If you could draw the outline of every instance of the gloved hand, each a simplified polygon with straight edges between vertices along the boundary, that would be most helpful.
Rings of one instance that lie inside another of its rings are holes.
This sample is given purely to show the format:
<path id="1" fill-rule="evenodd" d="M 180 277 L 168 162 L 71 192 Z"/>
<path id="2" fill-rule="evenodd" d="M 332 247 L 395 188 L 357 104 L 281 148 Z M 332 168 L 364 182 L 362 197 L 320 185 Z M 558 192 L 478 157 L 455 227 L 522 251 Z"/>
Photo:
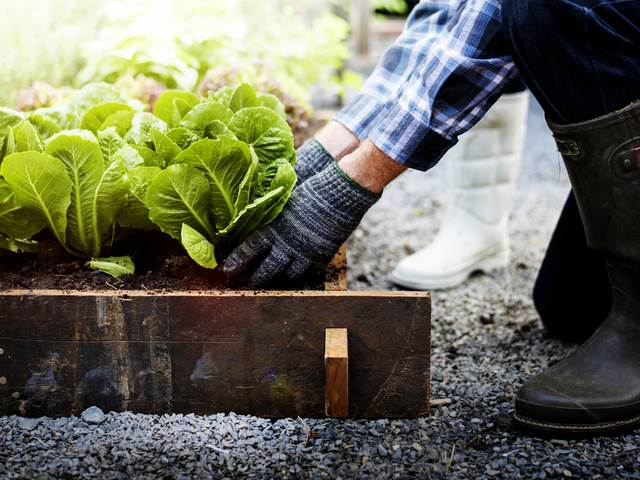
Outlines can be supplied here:
<path id="1" fill-rule="evenodd" d="M 298 186 L 309 178 L 325 169 L 334 159 L 322 145 L 318 140 L 310 139 L 305 142 L 297 151 L 297 161 L 294 167 L 298 177 Z"/>
<path id="2" fill-rule="evenodd" d="M 325 169 L 297 187 L 283 212 L 273 223 L 254 233 L 242 244 L 234 250 L 224 263 L 224 272 L 232 278 L 242 274 L 249 274 L 248 288 L 264 288 L 274 284 L 289 286 L 299 285 L 309 271 L 325 267 L 357 226 L 368 209 L 377 202 L 380 196 L 365 189 L 348 177 L 333 161 Z"/>

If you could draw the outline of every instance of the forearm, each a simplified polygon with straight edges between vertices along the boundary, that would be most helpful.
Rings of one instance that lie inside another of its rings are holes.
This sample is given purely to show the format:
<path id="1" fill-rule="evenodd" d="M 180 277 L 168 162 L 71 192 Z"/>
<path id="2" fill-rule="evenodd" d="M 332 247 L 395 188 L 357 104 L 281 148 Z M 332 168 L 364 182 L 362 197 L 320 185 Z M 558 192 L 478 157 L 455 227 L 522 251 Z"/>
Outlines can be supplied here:
<path id="1" fill-rule="evenodd" d="M 370 141 L 366 140 L 353 152 L 342 159 L 339 163 L 341 170 L 350 178 L 365 189 L 375 193 L 380 193 L 392 181 L 405 171 L 407 167 L 393 160 L 383 152 Z"/>

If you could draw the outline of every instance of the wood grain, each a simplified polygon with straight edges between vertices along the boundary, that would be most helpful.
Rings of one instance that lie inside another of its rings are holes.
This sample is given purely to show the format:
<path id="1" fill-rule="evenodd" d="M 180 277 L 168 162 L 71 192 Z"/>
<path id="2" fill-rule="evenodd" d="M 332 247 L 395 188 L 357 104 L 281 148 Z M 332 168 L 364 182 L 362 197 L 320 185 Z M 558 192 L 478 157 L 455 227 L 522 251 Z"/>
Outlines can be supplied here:
<path id="1" fill-rule="evenodd" d="M 326 415 L 330 417 L 343 418 L 348 416 L 349 410 L 349 383 L 348 330 L 345 328 L 328 328 L 325 332 L 325 411 Z"/>
<path id="2" fill-rule="evenodd" d="M 322 417 L 325 413 L 324 341 L 326 328 L 348 328 L 350 372 L 349 416 L 365 418 L 394 418 L 413 417 L 428 414 L 429 382 L 430 296 L 423 292 L 190 292 L 157 295 L 140 292 L 98 292 L 13 291 L 0 293 L 0 373 L 7 381 L 0 385 L 0 414 L 45 415 L 55 416 L 77 414 L 92 404 L 107 410 L 153 413 L 176 412 L 206 414 L 231 411 L 268 417 Z"/>

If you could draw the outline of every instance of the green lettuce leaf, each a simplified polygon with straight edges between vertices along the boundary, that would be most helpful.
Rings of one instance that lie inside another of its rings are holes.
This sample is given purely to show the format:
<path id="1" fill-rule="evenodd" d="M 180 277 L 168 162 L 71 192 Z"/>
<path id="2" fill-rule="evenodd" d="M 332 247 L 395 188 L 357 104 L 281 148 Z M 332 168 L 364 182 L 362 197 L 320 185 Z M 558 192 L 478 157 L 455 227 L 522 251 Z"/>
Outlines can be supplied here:
<path id="1" fill-rule="evenodd" d="M 9 129 L 17 125 L 25 119 L 24 115 L 19 112 L 4 107 L 0 107 L 0 139 L 3 139 L 6 135 Z"/>
<path id="2" fill-rule="evenodd" d="M 7 141 L 7 137 L 13 127 L 17 125 L 24 120 L 24 116 L 20 113 L 7 108 L 0 107 L 0 164 L 6 155 L 10 154 L 15 147 L 13 140 Z M 8 143 L 12 144 L 10 149 Z"/>
<path id="3" fill-rule="evenodd" d="M 115 278 L 120 278 L 124 276 L 135 274 L 135 265 L 132 259 L 128 256 L 123 256 L 121 257 L 116 257 L 96 258 L 86 262 L 85 266 L 93 270 L 101 271 Z"/>
<path id="4" fill-rule="evenodd" d="M 168 127 L 166 123 L 152 114 L 147 112 L 142 112 L 136 114 L 133 118 L 131 128 L 124 138 L 129 143 L 136 145 L 145 146 L 150 148 L 153 147 L 153 142 L 152 131 L 157 130 L 163 133 L 167 133 Z"/>
<path id="5" fill-rule="evenodd" d="M 190 145 L 199 140 L 203 138 L 196 133 L 186 128 L 180 127 L 172 129 L 167 132 L 167 137 L 179 147 L 184 150 L 187 149 Z"/>
<path id="6" fill-rule="evenodd" d="M 178 155 L 183 151 L 170 137 L 154 128 L 151 132 L 156 154 L 157 153 L 162 159 L 162 168 L 172 164 Z"/>
<path id="7" fill-rule="evenodd" d="M 251 107 L 242 110 L 235 114 L 229 123 L 229 128 L 234 132 L 238 139 L 252 146 L 260 161 L 260 168 L 265 168 L 274 161 L 281 159 L 293 161 L 295 157 L 294 140 L 290 127 L 277 113 L 265 107 Z"/>
<path id="8" fill-rule="evenodd" d="M 181 242 L 190 257 L 203 268 L 214 269 L 217 267 L 217 262 L 215 258 L 214 245 L 210 242 L 199 232 L 186 224 L 183 224 L 181 231 Z"/>
<path id="9" fill-rule="evenodd" d="M 220 137 L 225 137 L 237 140 L 236 136 L 228 127 L 228 126 L 221 121 L 215 120 L 207 125 L 205 129 L 204 136 L 211 139 L 216 139 Z"/>
<path id="10" fill-rule="evenodd" d="M 216 237 L 211 217 L 212 208 L 209 181 L 204 174 L 194 167 L 184 164 L 176 164 L 169 167 L 155 177 L 148 188 L 145 198 L 145 204 L 150 212 L 150 219 L 164 232 L 176 239 L 181 240 L 182 225 L 186 224 L 198 231 L 207 238 L 212 239 Z"/>
<path id="11" fill-rule="evenodd" d="M 288 161 L 281 160 L 268 167 L 266 175 L 262 178 L 263 184 L 259 186 L 263 194 L 246 206 L 220 234 L 227 242 L 237 243 L 242 241 L 254 231 L 272 222 L 281 212 L 289 199 L 297 181 L 297 177 L 294 168 Z"/>
<path id="12" fill-rule="evenodd" d="M 225 106 L 216 102 L 206 102 L 198 105 L 185 115 L 181 122 L 180 126 L 189 129 L 196 133 L 201 137 L 204 135 L 206 127 L 211 123 L 217 120 L 227 124 L 233 115 L 233 112 Z"/>
<path id="13" fill-rule="evenodd" d="M 30 114 L 28 118 L 29 122 L 36 128 L 41 138 L 45 140 L 60 132 L 63 128 L 55 117 L 39 111 L 37 111 Z"/>
<path id="14" fill-rule="evenodd" d="M 57 134 L 46 146 L 46 153 L 62 161 L 67 171 L 67 175 L 71 181 L 71 202 L 67 217 L 67 240 L 69 248 L 85 256 L 99 257 L 103 247 L 109 246 L 116 215 L 125 203 L 128 189 L 126 168 L 122 162 L 116 160 L 106 166 L 99 144 L 74 135 Z"/>
<path id="15" fill-rule="evenodd" d="M 118 135 L 125 137 L 130 128 L 131 130 L 133 119 L 136 114 L 135 110 L 119 110 L 107 117 L 97 130 L 99 131 L 114 127 L 117 131 Z"/>
<path id="16" fill-rule="evenodd" d="M 263 106 L 272 110 L 278 114 L 283 120 L 287 120 L 287 116 L 285 107 L 279 99 L 275 95 L 271 94 L 263 94 L 258 96 L 257 100 L 259 106 Z"/>
<path id="17" fill-rule="evenodd" d="M 190 92 L 174 90 L 165 90 L 158 99 L 154 107 L 153 113 L 171 127 L 176 127 L 186 112 L 183 105 L 181 108 L 176 105 L 176 101 L 179 100 L 186 104 L 189 110 L 199 104 L 201 100 L 198 96 Z"/>
<path id="18" fill-rule="evenodd" d="M 121 161 L 124 166 L 129 170 L 144 164 L 144 159 L 137 149 L 126 143 L 113 126 L 108 128 L 97 133 L 98 141 L 105 164 L 108 165 L 116 161 Z"/>
<path id="19" fill-rule="evenodd" d="M 7 138 L 7 154 L 16 152 L 35 151 L 42 152 L 43 148 L 41 139 L 35 127 L 31 124 L 29 120 L 24 120 L 10 129 Z"/>
<path id="20" fill-rule="evenodd" d="M 246 108 L 260 106 L 255 90 L 250 85 L 243 83 L 235 89 L 229 101 L 229 107 L 234 113 Z"/>
<path id="21" fill-rule="evenodd" d="M 104 103 L 115 102 L 121 102 L 124 100 L 114 86 L 106 83 L 90 83 L 81 88 L 74 96 L 67 105 L 67 109 L 69 113 L 73 118 L 73 124 L 70 128 L 77 128 L 81 126 L 83 115 L 93 107 Z"/>
<path id="22" fill-rule="evenodd" d="M 29 209 L 23 207 L 17 202 L 12 188 L 4 179 L 0 178 L 0 234 L 13 239 L 29 239 L 45 227 L 45 224 L 40 215 L 32 215 Z"/>
<path id="23" fill-rule="evenodd" d="M 259 177 L 258 172 L 259 160 L 253 149 L 250 149 L 252 162 L 239 188 L 238 196 L 236 202 L 236 211 L 241 212 L 252 200 L 257 195 L 259 184 Z"/>
<path id="24" fill-rule="evenodd" d="M 116 127 L 109 127 L 105 129 L 97 132 L 97 138 L 104 161 L 108 164 L 114 161 L 118 151 L 128 145 L 118 133 Z"/>
<path id="25" fill-rule="evenodd" d="M 216 91 L 209 91 L 207 97 L 207 101 L 214 101 L 222 104 L 229 108 L 231 99 L 235 90 L 235 88 L 231 86 L 226 86 Z"/>
<path id="26" fill-rule="evenodd" d="M 216 227 L 220 230 L 227 226 L 237 213 L 236 204 L 242 182 L 252 163 L 251 154 L 247 145 L 242 142 L 223 137 L 217 140 L 204 139 L 195 143 L 177 157 L 175 162 L 189 164 L 203 171 L 206 175 L 210 182 L 210 192 Z"/>
<path id="27" fill-rule="evenodd" d="M 0 167 L 0 174 L 12 188 L 17 203 L 26 208 L 49 228 L 62 245 L 66 245 L 67 211 L 71 203 L 71 195 L 72 185 L 63 162 L 56 158 L 44 153 L 34 152 L 21 152 L 7 156 Z"/>
<path id="28" fill-rule="evenodd" d="M 240 243 L 245 239 L 254 231 L 267 224 L 265 218 L 274 218 L 279 214 L 286 199 L 286 190 L 282 187 L 278 188 L 255 200 L 239 213 L 225 229 L 220 232 L 219 236 L 227 242 L 234 243 Z"/>
<path id="29" fill-rule="evenodd" d="M 158 227 L 149 219 L 149 210 L 145 204 L 146 193 L 149 186 L 155 178 L 163 171 L 157 167 L 147 167 L 141 166 L 129 171 L 129 189 L 126 202 L 117 217 L 117 222 L 124 227 L 135 228 L 145 230 L 154 230 Z"/>
<path id="30" fill-rule="evenodd" d="M 0 250 L 6 250 L 15 253 L 37 253 L 39 248 L 38 242 L 30 240 L 20 240 L 6 237 L 0 234 Z"/>
<path id="31" fill-rule="evenodd" d="M 97 133 L 102 128 L 106 121 L 108 119 L 118 112 L 126 112 L 129 114 L 134 111 L 130 106 L 125 103 L 117 102 L 107 102 L 95 106 L 89 109 L 82 118 L 81 124 L 81 128 Z M 107 128 L 112 125 L 105 125 L 105 128 Z"/>

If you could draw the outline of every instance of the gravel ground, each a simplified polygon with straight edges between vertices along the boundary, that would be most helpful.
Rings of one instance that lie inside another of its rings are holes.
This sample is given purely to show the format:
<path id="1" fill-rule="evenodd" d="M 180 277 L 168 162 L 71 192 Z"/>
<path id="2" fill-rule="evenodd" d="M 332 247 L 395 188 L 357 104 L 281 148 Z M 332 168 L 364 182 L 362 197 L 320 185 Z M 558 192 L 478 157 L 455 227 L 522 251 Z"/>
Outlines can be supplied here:
<path id="1" fill-rule="evenodd" d="M 532 106 L 526 153 L 512 219 L 513 259 L 511 267 L 492 276 L 476 276 L 459 288 L 434 294 L 433 349 L 433 399 L 447 399 L 452 403 L 435 408 L 429 418 L 406 421 L 347 421 L 295 419 L 273 421 L 234 415 L 199 416 L 149 416 L 126 413 L 105 415 L 93 409 L 80 417 L 32 420 L 14 417 L 0 419 L 0 478 L 215 478 L 219 477 L 296 478 L 640 478 L 640 435 L 628 435 L 613 439 L 555 440 L 532 438 L 511 427 L 512 397 L 523 380 L 566 354 L 571 347 L 547 337 L 539 324 L 529 293 L 547 241 L 569 187 L 538 107 Z M 351 242 L 350 277 L 352 289 L 391 289 L 385 278 L 399 258 L 425 245 L 432 237 L 443 214 L 442 172 L 439 166 L 428 174 L 410 173 L 386 192 L 382 201 L 375 207 Z"/>

